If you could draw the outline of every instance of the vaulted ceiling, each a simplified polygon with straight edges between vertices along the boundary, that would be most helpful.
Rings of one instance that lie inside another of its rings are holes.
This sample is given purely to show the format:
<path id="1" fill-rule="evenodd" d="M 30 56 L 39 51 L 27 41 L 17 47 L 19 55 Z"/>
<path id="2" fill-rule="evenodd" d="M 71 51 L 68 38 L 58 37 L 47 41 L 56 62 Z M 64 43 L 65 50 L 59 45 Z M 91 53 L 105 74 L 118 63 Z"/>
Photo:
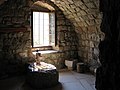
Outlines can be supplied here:
<path id="1" fill-rule="evenodd" d="M 91 31 L 91 27 L 93 29 L 99 28 L 101 21 L 101 17 L 102 17 L 99 11 L 99 0 L 50 0 L 52 1 L 62 10 L 66 17 L 67 18 L 72 22 L 77 29 L 81 30 L 85 29 L 86 26 L 88 30 L 89 28 Z"/>

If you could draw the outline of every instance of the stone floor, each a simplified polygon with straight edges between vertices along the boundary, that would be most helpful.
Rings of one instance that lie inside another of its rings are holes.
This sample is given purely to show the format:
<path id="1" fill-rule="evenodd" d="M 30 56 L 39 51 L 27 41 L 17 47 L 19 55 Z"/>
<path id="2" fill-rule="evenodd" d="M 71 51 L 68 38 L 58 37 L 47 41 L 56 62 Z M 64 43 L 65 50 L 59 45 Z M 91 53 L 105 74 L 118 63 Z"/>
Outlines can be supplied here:
<path id="1" fill-rule="evenodd" d="M 64 71 L 61 72 L 60 70 L 59 75 L 59 80 L 60 84 L 52 88 L 44 89 L 39 89 L 39 90 L 96 90 L 95 87 L 95 76 L 94 76 L 90 74 L 86 74 L 78 73 L 75 71 L 66 71 L 62 72 Z M 26 84 L 25 83 L 25 78 L 24 76 L 20 76 L 18 77 L 14 77 L 7 79 L 0 80 L 0 90 L 38 90 L 38 89 L 35 89 L 32 88 Z"/>

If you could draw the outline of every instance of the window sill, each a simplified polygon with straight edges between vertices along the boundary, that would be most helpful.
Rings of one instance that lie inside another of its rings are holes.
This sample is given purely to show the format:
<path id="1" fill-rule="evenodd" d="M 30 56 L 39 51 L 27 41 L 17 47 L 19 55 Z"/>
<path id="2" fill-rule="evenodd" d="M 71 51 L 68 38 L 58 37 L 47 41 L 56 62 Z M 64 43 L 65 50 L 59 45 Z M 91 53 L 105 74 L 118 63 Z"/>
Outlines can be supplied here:
<path id="1" fill-rule="evenodd" d="M 37 53 L 46 54 L 53 53 L 57 53 L 59 51 L 55 50 L 43 50 L 45 51 L 41 50 L 43 51 L 36 51 L 38 52 L 34 51 L 32 52 L 35 56 L 36 54 Z"/>

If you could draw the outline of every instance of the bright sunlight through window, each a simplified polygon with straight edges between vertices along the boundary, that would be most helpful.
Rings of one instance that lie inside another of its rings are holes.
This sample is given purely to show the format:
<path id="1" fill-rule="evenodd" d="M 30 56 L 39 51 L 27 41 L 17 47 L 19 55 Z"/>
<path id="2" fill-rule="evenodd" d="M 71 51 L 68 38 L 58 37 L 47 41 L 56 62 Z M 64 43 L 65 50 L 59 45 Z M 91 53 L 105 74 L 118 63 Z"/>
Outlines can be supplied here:
<path id="1" fill-rule="evenodd" d="M 55 44 L 55 14 L 53 13 L 37 12 L 33 12 L 33 47 L 47 46 L 51 46 Z"/>

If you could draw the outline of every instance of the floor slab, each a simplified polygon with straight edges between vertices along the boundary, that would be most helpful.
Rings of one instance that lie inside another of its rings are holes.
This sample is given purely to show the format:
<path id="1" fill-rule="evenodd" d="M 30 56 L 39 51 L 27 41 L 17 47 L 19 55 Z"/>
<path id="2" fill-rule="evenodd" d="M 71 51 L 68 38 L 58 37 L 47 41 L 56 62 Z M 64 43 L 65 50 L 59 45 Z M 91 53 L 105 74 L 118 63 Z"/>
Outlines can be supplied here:
<path id="1" fill-rule="evenodd" d="M 43 89 L 39 89 L 41 90 L 95 90 L 95 76 L 90 74 L 78 73 L 75 71 L 61 71 L 63 72 L 59 72 L 59 84 L 56 86 L 51 88 Z M 19 76 L 17 77 L 13 77 L 5 79 L 0 80 L 0 90 L 39 90 L 37 89 L 35 89 L 31 87 L 25 83 L 25 77 L 23 76 Z"/>

